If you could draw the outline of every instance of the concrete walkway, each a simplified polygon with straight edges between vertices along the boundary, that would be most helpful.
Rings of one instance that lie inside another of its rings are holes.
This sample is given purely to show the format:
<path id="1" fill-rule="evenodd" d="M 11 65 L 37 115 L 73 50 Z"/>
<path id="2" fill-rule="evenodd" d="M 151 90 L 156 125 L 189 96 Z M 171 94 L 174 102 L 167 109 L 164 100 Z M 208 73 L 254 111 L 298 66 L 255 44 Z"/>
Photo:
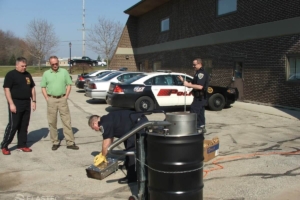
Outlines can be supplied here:
<path id="1" fill-rule="evenodd" d="M 220 138 L 220 156 L 204 164 L 204 171 L 208 171 L 204 177 L 204 200 L 268 200 L 300 199 L 299 185 L 300 165 L 299 154 L 292 154 L 300 150 L 299 122 L 300 112 L 286 109 L 281 109 L 248 103 L 236 102 L 232 107 L 218 112 L 206 111 L 207 129 L 206 139 L 210 139 L 216 136 Z M 69 101 L 69 105 L 71 113 L 73 131 L 80 149 L 77 151 L 66 149 L 60 119 L 58 123 L 59 138 L 62 139 L 61 146 L 57 151 L 52 151 L 46 116 L 46 103 L 41 93 L 39 78 L 34 78 L 37 86 L 37 110 L 32 113 L 28 136 L 28 145 L 33 149 L 32 153 L 16 152 L 16 137 L 10 146 L 13 155 L 7 156 L 0 154 L 0 199 L 6 200 L 19 199 L 41 199 L 62 200 L 66 199 L 79 200 L 103 200 L 126 199 L 132 194 L 137 194 L 137 184 L 121 185 L 117 183 L 118 179 L 124 177 L 124 172 L 120 170 L 101 181 L 87 178 L 85 169 L 93 163 L 93 159 L 101 150 L 102 137 L 99 132 L 92 131 L 87 124 L 87 118 L 92 114 L 103 115 L 118 108 L 112 108 L 104 102 L 91 100 L 84 96 L 83 92 L 73 86 Z M 0 135 L 1 141 L 7 122 L 7 104 L 2 90 L 0 90 L 1 97 L 0 102 Z M 149 120 L 163 120 L 164 116 L 160 114 L 151 114 Z M 215 165 L 214 160 L 220 165 L 222 169 Z M 249 154 L 254 156 L 247 158 Z M 1 85 L 4 81 L 0 79 Z M 258 155 L 258 153 L 267 155 Z"/>

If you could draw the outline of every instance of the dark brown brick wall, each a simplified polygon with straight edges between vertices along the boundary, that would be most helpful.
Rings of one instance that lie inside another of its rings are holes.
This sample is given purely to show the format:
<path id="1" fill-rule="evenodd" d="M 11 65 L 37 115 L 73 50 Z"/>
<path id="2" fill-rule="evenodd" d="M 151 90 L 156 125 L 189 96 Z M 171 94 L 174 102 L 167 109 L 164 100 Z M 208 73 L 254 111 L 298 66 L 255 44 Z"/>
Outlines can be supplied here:
<path id="1" fill-rule="evenodd" d="M 161 61 L 162 69 L 170 69 L 174 71 L 184 72 L 191 75 L 193 74 L 192 61 L 195 57 L 199 57 L 212 60 L 212 85 L 226 86 L 230 85 L 233 72 L 234 59 L 237 57 L 243 58 L 244 74 L 244 100 L 249 101 L 300 108 L 300 82 L 292 83 L 286 81 L 286 55 L 296 53 L 300 53 L 300 34 L 260 39 L 246 41 L 192 48 L 130 56 L 130 59 L 126 60 L 123 55 L 115 55 L 112 63 L 115 68 L 120 65 L 129 67 L 132 71 L 137 71 L 139 62 L 148 67 L 145 71 L 152 71 L 153 62 Z M 128 40 L 130 40 L 131 46 L 135 48 L 206 34 L 269 22 L 291 18 L 300 16 L 300 1 L 296 0 L 289 0 L 285 1 L 277 0 L 268 1 L 258 0 L 238 0 L 238 11 L 232 14 L 220 17 L 216 17 L 216 0 L 173 0 L 138 18 L 133 17 L 129 17 L 127 24 L 127 32 L 128 36 L 121 38 L 120 47 L 129 47 Z M 166 17 L 170 17 L 170 31 L 163 33 L 160 32 L 160 20 Z"/>
<path id="2" fill-rule="evenodd" d="M 203 59 L 212 59 L 213 63 L 212 78 L 211 85 L 230 86 L 233 73 L 234 59 L 237 57 L 243 57 L 244 75 L 244 99 L 250 101 L 288 106 L 300 108 L 300 83 L 291 83 L 286 81 L 285 65 L 286 61 L 285 55 L 296 53 L 300 53 L 300 34 L 293 35 L 241 42 L 201 47 L 191 48 L 171 51 L 140 55 L 136 55 L 136 60 L 143 63 L 147 59 L 151 67 L 155 61 L 162 61 L 162 69 L 170 69 L 173 71 L 182 72 L 193 75 L 192 60 L 196 57 L 200 57 Z"/>
<path id="3" fill-rule="evenodd" d="M 157 8 L 152 11 L 141 16 L 138 21 L 138 47 L 156 44 L 186 38 L 222 31 L 269 22 L 281 20 L 300 16 L 300 0 L 270 0 L 238 0 L 238 5 L 237 12 L 220 17 L 216 17 L 216 0 L 171 0 L 171 1 Z M 170 31 L 163 33 L 160 32 L 160 21 L 166 17 L 170 17 Z"/>
<path id="4" fill-rule="evenodd" d="M 291 83 L 286 81 L 285 64 L 286 60 L 285 55 L 296 53 L 300 53 L 300 34 L 264 39 L 254 40 L 242 42 L 193 48 L 147 54 L 133 56 L 129 58 L 141 62 L 144 66 L 147 59 L 149 67 L 146 71 L 152 71 L 153 62 L 162 61 L 162 69 L 170 69 L 174 71 L 183 72 L 192 75 L 193 71 L 191 63 L 195 57 L 200 57 L 203 59 L 211 59 L 213 62 L 212 78 L 211 85 L 230 86 L 234 61 L 235 57 L 244 57 L 244 99 L 250 101 L 273 104 L 300 108 L 300 83 Z M 130 70 L 135 71 L 134 67 L 136 63 L 132 63 Z M 122 56 L 120 60 L 124 59 Z"/>

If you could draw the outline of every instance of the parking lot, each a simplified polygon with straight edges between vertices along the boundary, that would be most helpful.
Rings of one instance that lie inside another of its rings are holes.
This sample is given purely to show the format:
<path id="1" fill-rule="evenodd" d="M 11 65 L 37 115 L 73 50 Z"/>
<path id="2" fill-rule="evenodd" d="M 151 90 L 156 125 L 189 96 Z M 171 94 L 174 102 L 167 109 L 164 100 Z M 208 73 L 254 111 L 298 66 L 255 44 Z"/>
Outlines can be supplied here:
<path id="1" fill-rule="evenodd" d="M 218 112 L 206 111 L 207 131 L 205 138 L 210 139 L 216 136 L 220 139 L 220 155 L 214 159 L 204 164 L 204 199 L 211 200 L 273 199 L 277 200 L 290 199 L 298 199 L 300 195 L 299 183 L 300 171 L 300 137 L 299 133 L 300 127 L 300 111 L 290 110 L 246 103 L 236 102 L 232 107 Z M 94 156 L 98 154 L 101 149 L 102 138 L 99 132 L 92 131 L 87 124 L 88 117 L 92 114 L 103 115 L 118 108 L 112 108 L 104 102 L 91 100 L 83 95 L 85 94 L 74 86 L 69 99 L 69 104 L 72 120 L 72 125 L 76 140 L 76 144 L 81 148 L 77 151 L 66 149 L 66 144 L 62 140 L 61 147 L 56 151 L 52 151 L 46 116 L 46 103 L 41 93 L 40 84 L 40 78 L 33 78 L 36 82 L 37 100 L 37 110 L 32 113 L 28 136 L 28 144 L 33 149 L 32 153 L 16 152 L 16 138 L 10 146 L 13 153 L 9 156 L 0 155 L 0 199 L 10 200 L 15 199 L 53 199 L 58 200 L 67 199 L 78 200 L 76 199 L 93 200 L 126 199 L 137 190 L 137 184 L 119 185 L 116 180 L 125 176 L 120 170 L 101 181 L 87 178 L 85 169 L 93 163 Z M 8 121 L 7 106 L 3 91 L 1 89 L 0 108 L 2 114 L 0 122 L 0 135 L 1 141 Z M 151 114 L 149 120 L 163 120 L 164 116 L 160 114 Z M 58 124 L 60 138 L 63 139 L 61 121 Z M 0 83 L 3 86 L 3 77 Z"/>

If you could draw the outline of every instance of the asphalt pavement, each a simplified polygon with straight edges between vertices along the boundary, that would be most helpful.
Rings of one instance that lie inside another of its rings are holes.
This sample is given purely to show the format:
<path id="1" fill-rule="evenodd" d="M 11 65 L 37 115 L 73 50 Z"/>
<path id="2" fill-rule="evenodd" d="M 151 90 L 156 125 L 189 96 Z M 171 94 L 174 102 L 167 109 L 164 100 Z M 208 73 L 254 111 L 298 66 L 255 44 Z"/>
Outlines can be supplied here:
<path id="1" fill-rule="evenodd" d="M 204 199 L 209 200 L 257 200 L 268 199 L 272 200 L 299 199 L 300 195 L 299 183 L 300 167 L 300 137 L 299 133 L 300 127 L 300 111 L 239 102 L 235 102 L 231 107 L 218 112 L 206 111 L 207 129 L 206 140 L 217 136 L 220 140 L 219 156 L 208 162 L 204 163 Z M 9 147 L 12 151 L 10 156 L 0 155 L 0 199 L 6 200 L 41 199 L 61 200 L 65 199 L 80 200 L 100 200 L 126 199 L 137 192 L 137 184 L 121 185 L 117 183 L 118 179 L 124 177 L 125 172 L 119 170 L 102 180 L 87 178 L 85 169 L 93 163 L 93 157 L 100 152 L 102 140 L 101 134 L 90 129 L 87 123 L 88 117 L 92 114 L 103 115 L 118 108 L 112 108 L 102 101 L 91 100 L 85 96 L 82 91 L 73 86 L 69 101 L 72 120 L 72 125 L 76 140 L 76 144 L 80 147 L 79 151 L 67 149 L 63 137 L 60 117 L 58 121 L 59 136 L 62 140 L 60 148 L 56 151 L 52 151 L 46 115 L 46 103 L 41 93 L 40 84 L 40 78 L 34 78 L 37 86 L 37 110 L 31 116 L 28 137 L 28 145 L 34 150 L 30 154 L 16 151 L 16 138 Z M 2 115 L 0 115 L 0 135 L 1 141 L 8 121 L 7 105 L 3 90 L 0 90 L 0 108 Z M 163 120 L 164 116 L 160 114 L 151 114 L 149 120 Z M 183 109 L 169 111 L 181 112 Z M 0 84 L 4 84 L 1 78 Z"/>

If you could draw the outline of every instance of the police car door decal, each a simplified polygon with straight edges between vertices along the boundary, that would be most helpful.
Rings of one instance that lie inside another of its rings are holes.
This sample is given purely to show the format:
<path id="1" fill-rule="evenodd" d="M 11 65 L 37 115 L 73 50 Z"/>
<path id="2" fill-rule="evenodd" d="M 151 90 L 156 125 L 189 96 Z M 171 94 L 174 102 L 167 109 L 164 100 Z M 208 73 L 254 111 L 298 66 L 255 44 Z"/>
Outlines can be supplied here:
<path id="1" fill-rule="evenodd" d="M 172 85 L 171 79 L 169 78 L 172 76 L 168 76 L 163 75 L 155 77 L 154 82 L 154 83 L 151 88 L 152 91 L 154 95 L 159 106 L 174 106 L 178 105 L 177 86 Z"/>
<path id="2" fill-rule="evenodd" d="M 184 87 L 182 82 L 179 80 L 177 76 L 175 76 L 176 82 L 177 80 L 177 85 L 178 85 L 177 87 L 178 91 L 177 96 L 178 94 L 178 104 L 179 106 L 183 106 L 184 104 L 188 105 L 192 105 L 191 104 L 193 100 L 192 92 L 192 88 Z M 187 77 L 186 76 L 186 79 L 189 83 L 191 80 L 191 78 Z M 185 77 L 183 76 L 182 76 L 183 78 Z"/>

